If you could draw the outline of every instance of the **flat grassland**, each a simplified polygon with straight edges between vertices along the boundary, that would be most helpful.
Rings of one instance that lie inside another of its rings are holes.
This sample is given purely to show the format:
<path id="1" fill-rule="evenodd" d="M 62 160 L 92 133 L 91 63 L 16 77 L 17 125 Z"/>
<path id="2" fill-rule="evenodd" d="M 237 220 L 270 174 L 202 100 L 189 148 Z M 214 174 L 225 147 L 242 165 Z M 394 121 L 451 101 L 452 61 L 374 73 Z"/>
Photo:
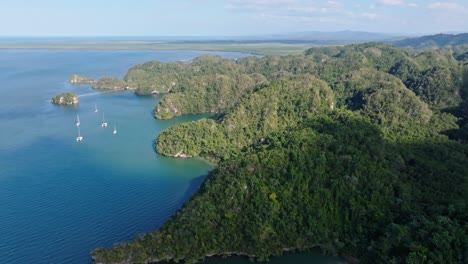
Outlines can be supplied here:
<path id="1" fill-rule="evenodd" d="M 318 45 L 310 43 L 286 43 L 270 41 L 266 42 L 252 42 L 230 41 L 172 41 L 144 40 L 140 41 L 128 40 L 119 41 L 121 40 L 98 41 L 86 40 L 30 40 L 26 41 L 16 40 L 4 40 L 0 42 L 0 49 L 35 49 L 78 50 L 195 50 L 218 51 L 239 52 L 256 54 L 261 55 L 285 55 L 298 54 L 309 48 Z"/>

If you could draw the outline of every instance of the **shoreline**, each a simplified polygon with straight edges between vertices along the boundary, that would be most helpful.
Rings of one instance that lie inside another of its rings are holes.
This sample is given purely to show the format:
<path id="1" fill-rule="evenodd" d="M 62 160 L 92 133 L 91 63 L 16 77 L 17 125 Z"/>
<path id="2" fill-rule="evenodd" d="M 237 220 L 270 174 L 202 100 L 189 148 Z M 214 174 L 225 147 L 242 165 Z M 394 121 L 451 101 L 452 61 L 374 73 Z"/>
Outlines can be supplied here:
<path id="1" fill-rule="evenodd" d="M 320 249 L 320 245 L 316 245 L 307 249 L 289 248 L 284 248 L 280 255 L 271 255 L 270 258 L 276 258 L 284 256 L 287 254 L 291 255 L 305 253 L 315 253 L 324 256 L 329 256 L 338 258 L 339 263 L 358 264 L 360 260 L 352 256 L 336 255 L 330 255 L 324 254 L 322 250 Z M 207 258 L 217 257 L 224 258 L 235 256 L 244 257 L 248 259 L 254 258 L 257 256 L 250 254 L 245 253 L 247 252 L 238 252 L 232 251 L 234 252 L 213 253 L 209 253 L 204 256 L 203 261 Z M 146 263 L 151 264 L 171 262 L 176 262 L 173 258 L 171 259 L 162 260 L 160 259 L 150 259 L 146 260 Z M 185 259 L 178 259 L 177 261 L 185 261 Z M 263 263 L 268 263 L 272 260 L 267 261 Z M 99 262 L 95 263 L 99 264 Z M 313 251 L 316 250 L 316 252 Z"/>
<path id="2" fill-rule="evenodd" d="M 163 51 L 166 50 L 187 50 L 217 52 L 234 52 L 247 53 L 253 55 L 283 55 L 300 54 L 307 49 L 318 45 L 305 43 L 297 44 L 277 43 L 273 42 L 269 43 L 258 43 L 254 44 L 246 43 L 236 43 L 232 44 L 228 43 L 223 44 L 217 43 L 162 43 L 152 42 L 136 43 L 114 42 L 69 42 L 65 43 L 61 42 L 33 42 L 29 43 L 0 41 L 0 50 L 81 50 L 110 51 L 147 50 Z"/>

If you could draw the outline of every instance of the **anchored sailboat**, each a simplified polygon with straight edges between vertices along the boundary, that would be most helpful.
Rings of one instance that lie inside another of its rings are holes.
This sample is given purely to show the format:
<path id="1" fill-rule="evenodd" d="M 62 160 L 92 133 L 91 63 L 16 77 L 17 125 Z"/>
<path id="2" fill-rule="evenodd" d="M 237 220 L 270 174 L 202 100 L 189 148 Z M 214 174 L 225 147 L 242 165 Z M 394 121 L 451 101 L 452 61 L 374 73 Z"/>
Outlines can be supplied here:
<path id="1" fill-rule="evenodd" d="M 78 113 L 77 115 L 77 119 L 76 126 L 79 126 L 80 125 L 80 121 Z"/>
<path id="2" fill-rule="evenodd" d="M 117 134 L 116 126 L 114 124 L 114 127 L 113 134 Z"/>
<path id="3" fill-rule="evenodd" d="M 83 138 L 80 133 L 80 129 L 78 125 L 77 127 L 78 131 L 78 137 L 76 139 L 77 142 L 81 142 L 83 139 Z"/>
<path id="4" fill-rule="evenodd" d="M 103 127 L 107 127 L 108 123 L 106 122 L 104 116 L 104 112 L 103 115 L 103 121 L 101 125 Z"/>
<path id="5" fill-rule="evenodd" d="M 96 103 L 95 105 L 95 111 L 93 112 L 97 113 L 98 111 Z"/>

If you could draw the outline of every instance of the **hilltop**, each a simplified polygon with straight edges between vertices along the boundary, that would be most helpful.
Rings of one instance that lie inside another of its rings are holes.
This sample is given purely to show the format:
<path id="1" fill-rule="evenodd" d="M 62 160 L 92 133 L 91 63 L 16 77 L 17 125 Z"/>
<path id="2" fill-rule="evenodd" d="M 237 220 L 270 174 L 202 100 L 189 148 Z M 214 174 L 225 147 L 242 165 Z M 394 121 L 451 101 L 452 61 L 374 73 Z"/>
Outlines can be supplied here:
<path id="1" fill-rule="evenodd" d="M 411 38 L 406 38 L 402 40 L 392 42 L 390 43 L 394 45 L 400 47 L 408 47 L 418 49 L 435 49 L 447 46 L 452 46 L 468 44 L 468 33 L 461 33 L 459 34 L 440 34 L 424 36 Z"/>

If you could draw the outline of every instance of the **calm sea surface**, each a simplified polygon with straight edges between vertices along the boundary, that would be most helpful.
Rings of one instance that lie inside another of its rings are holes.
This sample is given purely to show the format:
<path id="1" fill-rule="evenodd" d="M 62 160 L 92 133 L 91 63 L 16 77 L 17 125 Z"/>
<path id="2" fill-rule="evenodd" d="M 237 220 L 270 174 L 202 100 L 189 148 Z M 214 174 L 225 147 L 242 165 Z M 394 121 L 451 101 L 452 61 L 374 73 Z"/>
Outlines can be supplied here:
<path id="1" fill-rule="evenodd" d="M 169 61 L 188 60 L 208 52 L 186 51 L 63 51 L 41 50 L 0 50 L 0 263 L 90 263 L 89 251 L 98 246 L 111 246 L 116 242 L 129 240 L 142 233 L 155 230 L 195 192 L 211 168 L 207 162 L 195 159 L 175 159 L 160 156 L 153 151 L 153 140 L 163 129 L 178 123 L 197 119 L 202 116 L 186 116 L 166 121 L 152 119 L 152 109 L 160 98 L 156 97 L 139 97 L 129 92 L 97 93 L 87 85 L 72 86 L 65 81 L 74 73 L 95 78 L 109 76 L 122 78 L 131 65 L 150 60 Z M 61 107 L 47 102 L 54 94 L 70 91 L 82 95 L 78 107 Z M 317 254 L 301 254 L 292 256 L 302 263 L 328 263 L 333 259 L 321 257 Z M 214 258 L 210 263 L 248 263 L 244 258 L 229 258 L 225 260 Z M 75 124 L 77 113 L 80 118 L 83 142 L 79 143 L 75 141 L 78 132 Z M 210 52 L 225 57 L 232 58 L 244 56 L 238 53 Z M 100 127 L 103 112 L 110 127 Z M 112 133 L 115 124 L 118 134 Z M 99 111 L 94 113 L 95 104 Z M 284 263 L 290 263 L 286 256 Z"/>

